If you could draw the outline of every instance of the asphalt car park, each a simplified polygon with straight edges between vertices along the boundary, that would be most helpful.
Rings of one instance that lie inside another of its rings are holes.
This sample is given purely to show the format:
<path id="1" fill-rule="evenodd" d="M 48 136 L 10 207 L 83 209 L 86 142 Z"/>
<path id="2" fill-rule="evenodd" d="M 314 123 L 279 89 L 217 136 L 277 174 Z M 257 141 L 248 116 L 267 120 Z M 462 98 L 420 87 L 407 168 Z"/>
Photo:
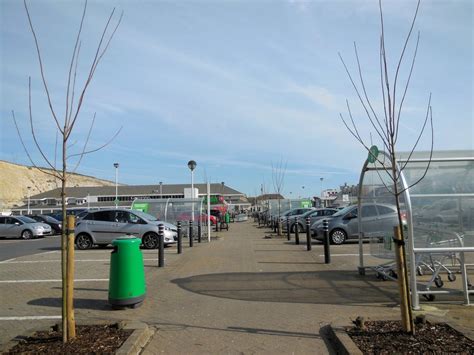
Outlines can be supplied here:
<path id="1" fill-rule="evenodd" d="M 0 240 L 0 249 L 4 256 L 8 250 L 15 246 L 41 242 L 33 246 L 29 252 L 34 254 L 19 256 L 0 261 L 0 297 L 2 304 L 0 315 L 0 343 L 21 333 L 21 329 L 27 329 L 33 323 L 40 325 L 44 322 L 48 324 L 61 318 L 61 252 L 59 248 L 60 237 L 50 237 L 39 240 L 20 241 L 8 240 Z M 108 286 L 110 262 L 110 255 L 114 248 L 109 247 L 102 249 L 96 248 L 88 250 L 75 250 L 75 285 L 74 292 L 76 313 L 77 319 L 83 314 L 91 311 L 101 313 L 110 312 L 111 308 L 108 304 Z M 157 268 L 158 262 L 158 251 L 142 249 L 145 270 Z M 167 247 L 165 251 L 165 262 L 170 263 L 178 257 L 175 247 Z"/>

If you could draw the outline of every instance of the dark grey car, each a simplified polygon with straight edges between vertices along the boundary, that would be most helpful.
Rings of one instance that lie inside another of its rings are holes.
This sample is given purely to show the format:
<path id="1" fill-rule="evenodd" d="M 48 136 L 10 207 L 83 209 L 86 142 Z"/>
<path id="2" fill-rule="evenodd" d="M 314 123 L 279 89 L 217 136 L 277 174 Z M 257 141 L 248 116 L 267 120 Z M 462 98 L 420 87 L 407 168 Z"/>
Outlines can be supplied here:
<path id="1" fill-rule="evenodd" d="M 309 217 L 310 219 L 310 225 L 313 225 L 317 221 L 333 215 L 339 211 L 333 208 L 320 208 L 316 209 L 312 209 L 301 215 L 290 217 L 290 230 L 293 234 L 297 227 L 299 232 L 304 232 L 306 229 L 306 218 Z M 295 220 L 296 217 L 296 222 Z"/>
<path id="2" fill-rule="evenodd" d="M 52 234 L 50 226 L 44 223 L 37 222 L 35 220 L 25 216 L 0 216 L 0 237 L 15 238 L 30 239 L 34 238 L 41 237 Z"/>
<path id="3" fill-rule="evenodd" d="M 165 228 L 164 235 L 164 239 L 165 245 L 175 243 L 177 239 L 177 230 L 176 226 L 165 222 L 159 221 L 154 217 L 146 213 L 139 211 L 132 211 L 121 209 L 110 209 L 91 212 L 76 222 L 76 247 L 79 249 L 90 249 L 93 245 L 106 246 L 115 239 L 121 236 L 131 236 L 142 239 L 142 245 L 147 249 L 154 249 L 159 246 L 158 229 L 159 224 L 163 224 Z"/>
<path id="4" fill-rule="evenodd" d="M 361 217 L 363 232 L 366 237 L 381 235 L 388 233 L 392 233 L 394 226 L 398 225 L 398 216 L 395 206 L 387 204 L 377 204 L 374 203 L 362 205 L 362 212 Z M 333 244 L 342 244 L 349 239 L 358 239 L 359 222 L 358 215 L 358 207 L 355 205 L 344 208 L 328 218 L 328 227 L 330 242 Z M 312 237 L 318 240 L 323 240 L 323 220 L 319 220 L 311 226 L 311 231 Z"/>

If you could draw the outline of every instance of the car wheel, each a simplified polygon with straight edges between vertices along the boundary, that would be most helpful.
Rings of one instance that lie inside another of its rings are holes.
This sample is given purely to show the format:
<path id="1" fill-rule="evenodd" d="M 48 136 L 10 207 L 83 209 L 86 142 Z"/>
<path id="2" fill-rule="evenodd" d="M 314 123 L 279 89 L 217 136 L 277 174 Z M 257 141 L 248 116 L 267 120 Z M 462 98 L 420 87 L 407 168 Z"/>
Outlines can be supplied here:
<path id="1" fill-rule="evenodd" d="M 340 245 L 344 243 L 347 237 L 346 232 L 341 229 L 336 229 L 330 232 L 330 241 L 331 243 L 336 245 Z"/>
<path id="2" fill-rule="evenodd" d="M 76 238 L 76 245 L 77 249 L 82 250 L 84 250 L 92 248 L 93 244 L 94 244 L 92 239 L 91 236 L 90 236 L 86 234 L 79 234 Z"/>
<path id="3" fill-rule="evenodd" d="M 303 227 L 304 226 L 298 223 L 298 231 L 300 234 L 305 232 L 305 228 Z"/>
<path id="4" fill-rule="evenodd" d="M 21 238 L 25 240 L 28 240 L 33 238 L 33 233 L 29 230 L 24 230 L 21 235 Z"/>
<path id="5" fill-rule="evenodd" d="M 144 235 L 142 239 L 142 243 L 145 249 L 154 249 L 158 248 L 159 244 L 159 242 L 158 235 L 154 233 L 149 233 L 145 235 Z"/>

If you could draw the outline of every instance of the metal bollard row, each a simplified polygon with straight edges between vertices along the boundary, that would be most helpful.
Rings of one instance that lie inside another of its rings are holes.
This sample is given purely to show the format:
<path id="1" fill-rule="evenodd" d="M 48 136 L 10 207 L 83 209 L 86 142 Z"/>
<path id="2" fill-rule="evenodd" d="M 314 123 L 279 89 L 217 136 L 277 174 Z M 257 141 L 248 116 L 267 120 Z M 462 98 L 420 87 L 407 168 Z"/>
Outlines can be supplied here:
<path id="1" fill-rule="evenodd" d="M 159 246 L 158 251 L 159 249 L 158 256 L 158 267 L 164 267 L 164 226 L 163 224 L 159 224 L 158 235 L 159 233 Z"/>
<path id="2" fill-rule="evenodd" d="M 295 239 L 295 244 L 298 245 L 300 244 L 299 237 L 299 230 L 298 219 L 296 216 L 294 220 L 295 221 L 294 225 Z"/>

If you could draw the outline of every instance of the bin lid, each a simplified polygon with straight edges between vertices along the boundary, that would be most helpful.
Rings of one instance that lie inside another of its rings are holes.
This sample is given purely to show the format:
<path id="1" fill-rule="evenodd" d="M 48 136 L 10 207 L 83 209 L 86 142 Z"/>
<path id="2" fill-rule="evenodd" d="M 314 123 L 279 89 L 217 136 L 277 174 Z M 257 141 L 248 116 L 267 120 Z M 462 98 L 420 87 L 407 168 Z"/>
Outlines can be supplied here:
<path id="1" fill-rule="evenodd" d="M 123 236 L 117 238 L 112 241 L 112 245 L 119 245 L 130 244 L 141 243 L 141 241 L 139 238 L 128 236 Z"/>

